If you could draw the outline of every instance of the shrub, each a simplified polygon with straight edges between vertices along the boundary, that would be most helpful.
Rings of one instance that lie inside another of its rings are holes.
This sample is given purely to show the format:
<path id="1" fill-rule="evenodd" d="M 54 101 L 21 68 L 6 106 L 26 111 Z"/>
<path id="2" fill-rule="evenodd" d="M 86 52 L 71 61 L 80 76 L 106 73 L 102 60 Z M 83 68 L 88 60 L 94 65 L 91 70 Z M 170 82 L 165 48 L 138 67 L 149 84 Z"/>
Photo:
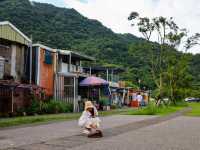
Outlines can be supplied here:
<path id="1" fill-rule="evenodd" d="M 27 108 L 23 109 L 23 108 L 18 110 L 18 114 L 21 115 L 23 115 L 23 112 L 25 112 L 29 115 L 40 114 L 51 114 L 62 113 L 66 113 L 73 112 L 73 104 L 68 104 L 61 101 L 49 100 L 51 101 L 41 102 L 41 103 L 35 99 L 33 101 L 32 99 L 31 105 Z"/>
<path id="2" fill-rule="evenodd" d="M 34 98 L 31 103 L 31 105 L 27 108 L 24 109 L 25 112 L 29 115 L 33 115 L 39 113 L 40 109 L 40 106 L 39 101 Z"/>
<path id="3" fill-rule="evenodd" d="M 149 103 L 149 105 L 145 108 L 148 115 L 155 115 L 157 113 L 158 109 L 158 108 L 155 104 L 151 103 Z M 162 107 L 161 105 L 160 107 Z"/>
<path id="4" fill-rule="evenodd" d="M 73 112 L 73 104 L 64 104 L 66 105 L 65 109 L 66 108 L 65 112 Z"/>
<path id="5" fill-rule="evenodd" d="M 112 106 L 109 108 L 114 109 L 120 108 L 118 106 L 113 104 L 114 105 L 110 105 Z"/>
<path id="6" fill-rule="evenodd" d="M 73 105 L 71 104 L 67 104 L 63 102 L 59 101 L 52 100 L 48 101 L 50 102 L 42 103 L 41 110 L 42 113 L 54 114 L 55 113 L 64 113 L 73 112 Z"/>
<path id="7" fill-rule="evenodd" d="M 108 106 L 109 105 L 109 101 L 108 98 L 104 97 L 102 97 L 99 102 L 101 106 Z"/>

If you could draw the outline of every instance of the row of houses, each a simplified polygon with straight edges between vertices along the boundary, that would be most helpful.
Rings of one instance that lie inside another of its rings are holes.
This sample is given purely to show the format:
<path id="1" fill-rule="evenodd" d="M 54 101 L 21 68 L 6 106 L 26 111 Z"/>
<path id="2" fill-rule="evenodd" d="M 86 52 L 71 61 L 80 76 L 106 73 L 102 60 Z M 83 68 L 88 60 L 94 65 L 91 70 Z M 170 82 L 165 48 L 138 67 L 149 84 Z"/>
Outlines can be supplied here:
<path id="1" fill-rule="evenodd" d="M 33 44 L 31 39 L 29 38 L 18 29 L 14 25 L 7 21 L 3 22 L 0 22 L 0 112 L 6 108 L 11 112 L 15 111 L 21 107 L 25 107 L 28 100 L 26 99 L 31 99 L 25 96 L 24 91 L 21 97 L 16 92 L 12 92 L 18 88 L 31 90 L 35 89 L 35 92 L 39 91 L 43 91 L 46 97 L 53 98 L 56 100 L 61 100 L 68 103 L 72 103 L 74 106 L 74 111 L 78 111 L 78 101 L 82 99 L 79 85 L 80 81 L 89 76 L 93 75 L 100 76 L 110 82 L 110 87 L 117 88 L 124 88 L 124 84 L 120 84 L 119 79 L 118 73 L 123 72 L 122 69 L 99 67 L 86 67 L 82 66 L 83 62 L 92 62 L 96 60 L 89 56 L 75 52 L 75 51 L 56 49 L 37 43 Z M 11 92 L 5 92 L 6 88 L 4 87 L 9 87 Z"/>

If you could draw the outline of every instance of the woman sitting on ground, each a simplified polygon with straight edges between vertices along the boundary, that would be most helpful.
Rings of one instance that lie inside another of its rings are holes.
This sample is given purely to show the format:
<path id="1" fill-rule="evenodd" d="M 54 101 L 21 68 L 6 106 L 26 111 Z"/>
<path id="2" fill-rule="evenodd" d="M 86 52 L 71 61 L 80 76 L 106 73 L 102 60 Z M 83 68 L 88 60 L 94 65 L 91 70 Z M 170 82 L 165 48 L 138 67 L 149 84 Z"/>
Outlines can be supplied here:
<path id="1" fill-rule="evenodd" d="M 79 126 L 83 127 L 84 129 L 83 133 L 87 135 L 89 136 L 87 137 L 102 137 L 102 132 L 99 130 L 100 126 L 100 122 L 101 122 L 98 116 L 98 112 L 96 108 L 92 103 L 91 101 L 86 101 L 85 104 L 85 109 L 82 114 L 79 120 Z"/>

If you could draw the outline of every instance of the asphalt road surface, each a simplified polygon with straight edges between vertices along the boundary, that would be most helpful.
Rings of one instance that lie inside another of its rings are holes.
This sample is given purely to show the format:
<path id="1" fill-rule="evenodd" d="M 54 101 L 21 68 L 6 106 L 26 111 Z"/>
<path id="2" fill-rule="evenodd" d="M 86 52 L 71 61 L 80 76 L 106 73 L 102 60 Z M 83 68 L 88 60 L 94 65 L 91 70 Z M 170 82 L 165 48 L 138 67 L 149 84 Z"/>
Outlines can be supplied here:
<path id="1" fill-rule="evenodd" d="M 81 134 L 76 121 L 55 123 L 52 124 L 29 127 L 15 129 L 3 130 L 0 131 L 0 149 L 11 150 L 200 150 L 200 118 L 196 117 L 185 117 L 178 113 L 171 116 L 166 117 L 138 116 L 125 116 L 119 115 L 102 118 L 103 122 L 103 129 L 104 137 L 99 139 L 90 139 L 86 137 Z"/>

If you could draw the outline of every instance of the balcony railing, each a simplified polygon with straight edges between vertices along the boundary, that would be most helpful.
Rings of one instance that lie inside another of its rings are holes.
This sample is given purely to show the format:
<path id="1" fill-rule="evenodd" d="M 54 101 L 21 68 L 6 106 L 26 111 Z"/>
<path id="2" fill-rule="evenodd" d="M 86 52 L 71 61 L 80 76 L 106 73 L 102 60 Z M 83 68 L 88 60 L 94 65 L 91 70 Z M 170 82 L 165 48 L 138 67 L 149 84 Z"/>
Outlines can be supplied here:
<path id="1" fill-rule="evenodd" d="M 74 65 L 70 65 L 66 63 L 61 63 L 60 70 L 58 71 L 65 73 L 78 73 L 88 75 L 81 66 Z M 69 69 L 70 67 L 70 71 Z"/>
<path id="2" fill-rule="evenodd" d="M 69 72 L 68 69 L 69 64 L 65 63 L 61 63 L 61 65 L 59 71 L 64 73 L 68 73 Z"/>

